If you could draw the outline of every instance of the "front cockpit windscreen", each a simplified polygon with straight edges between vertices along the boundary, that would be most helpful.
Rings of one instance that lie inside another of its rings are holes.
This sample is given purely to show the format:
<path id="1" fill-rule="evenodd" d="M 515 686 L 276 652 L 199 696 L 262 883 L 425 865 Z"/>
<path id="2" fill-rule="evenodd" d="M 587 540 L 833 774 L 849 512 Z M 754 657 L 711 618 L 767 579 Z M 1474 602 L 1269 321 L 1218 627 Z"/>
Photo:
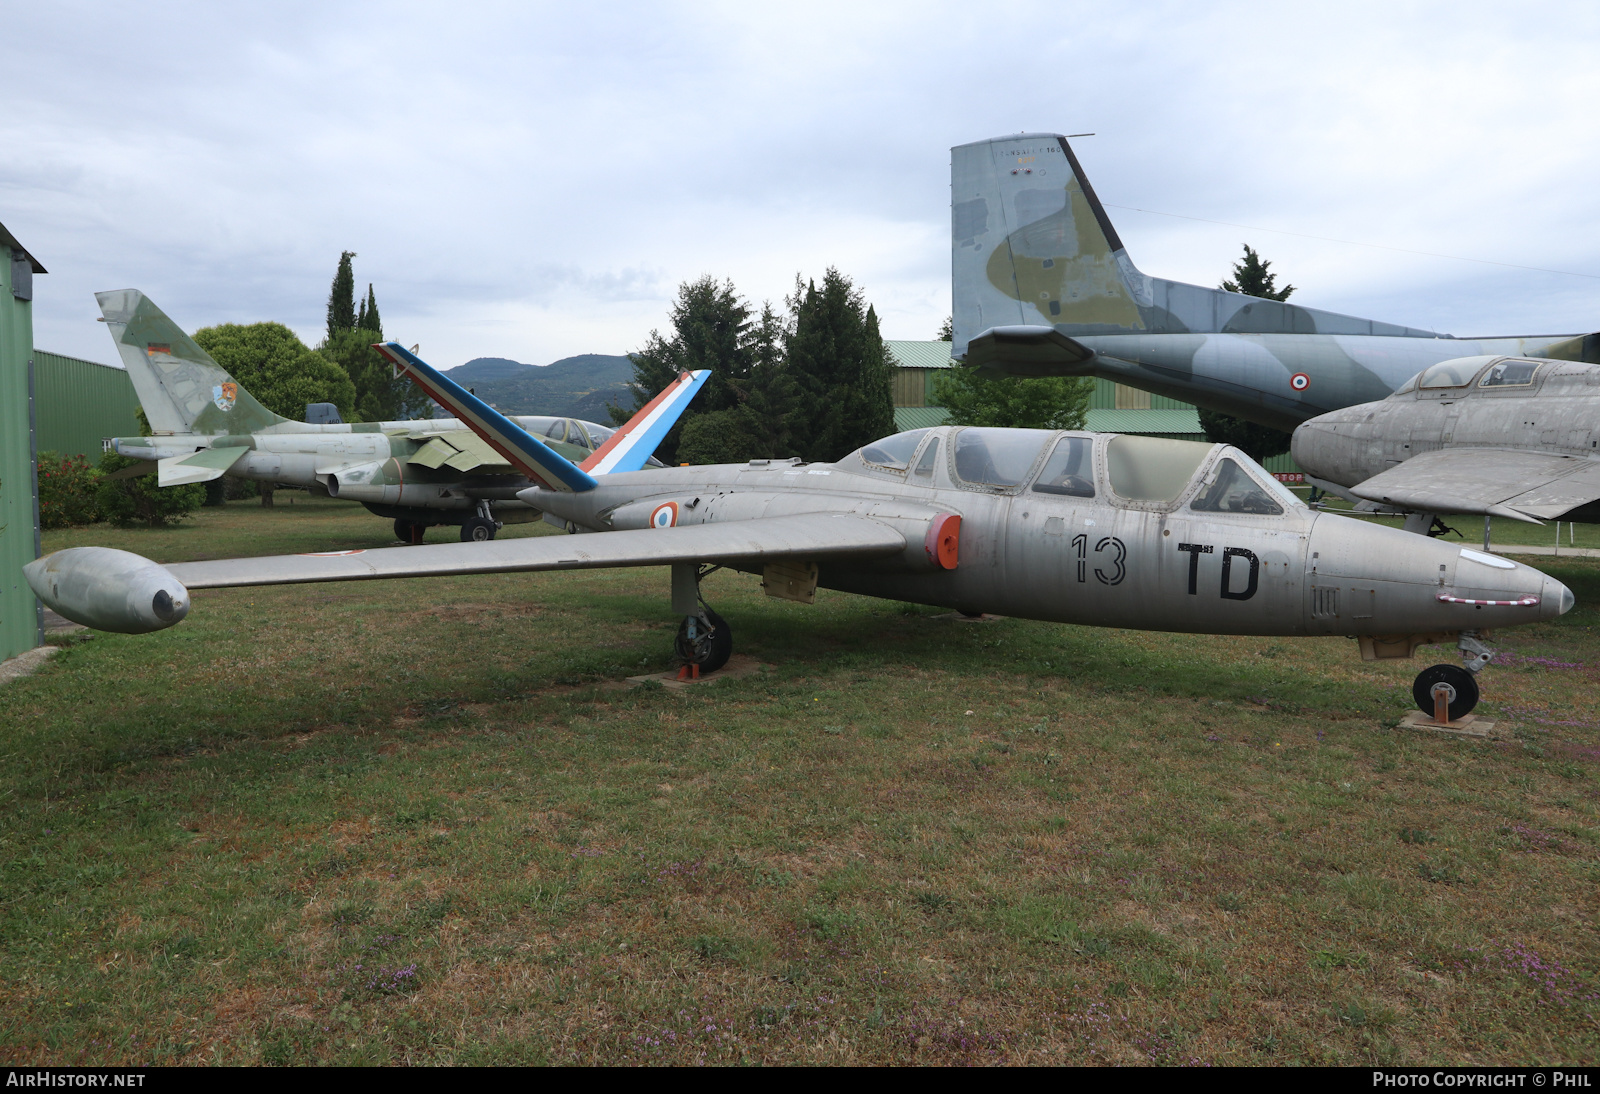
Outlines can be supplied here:
<path id="1" fill-rule="evenodd" d="M 867 464 L 899 471 L 905 471 L 922 439 L 927 433 L 927 428 L 900 433 L 874 442 L 859 449 L 859 457 Z"/>
<path id="2" fill-rule="evenodd" d="M 1171 502 L 1181 494 L 1200 465 L 1215 447 L 1210 444 L 1137 435 L 1123 434 L 1111 438 L 1106 447 L 1107 475 L 1111 490 L 1123 499 L 1141 502 Z"/>
<path id="3" fill-rule="evenodd" d="M 1216 465 L 1208 483 L 1195 498 L 1191 505 L 1192 510 L 1204 512 L 1242 513 L 1260 515 L 1282 515 L 1284 507 L 1271 496 L 1263 485 L 1250 475 L 1232 458 L 1222 458 Z"/>
<path id="4" fill-rule="evenodd" d="M 1093 441 L 1084 437 L 1067 437 L 1060 441 L 1048 459 L 1032 489 L 1036 492 L 1065 496 L 1090 498 L 1095 497 L 1093 463 Z"/>
<path id="5" fill-rule="evenodd" d="M 975 427 L 961 429 L 954 437 L 953 458 L 956 477 L 966 484 L 998 488 L 1016 487 L 1025 480 L 1048 434 L 1038 430 Z"/>
<path id="6" fill-rule="evenodd" d="M 1422 373 L 1417 385 L 1423 390 L 1457 388 L 1469 385 L 1486 360 L 1482 356 L 1455 359 L 1442 362 L 1432 366 Z"/>

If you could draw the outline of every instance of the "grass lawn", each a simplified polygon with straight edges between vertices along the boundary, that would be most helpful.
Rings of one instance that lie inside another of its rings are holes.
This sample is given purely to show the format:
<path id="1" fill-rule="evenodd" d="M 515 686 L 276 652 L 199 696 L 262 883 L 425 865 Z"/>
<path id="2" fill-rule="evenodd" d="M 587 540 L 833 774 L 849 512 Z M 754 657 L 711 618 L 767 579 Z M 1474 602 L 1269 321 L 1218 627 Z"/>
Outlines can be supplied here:
<path id="1" fill-rule="evenodd" d="M 666 668 L 672 631 L 666 569 L 200 591 L 188 621 L 156 636 L 76 635 L 39 674 L 0 688 L 5 760 L 0 777 L 0 1057 L 9 1064 L 256 1063 L 1594 1063 L 1600 1056 L 1599 903 L 1600 561 L 1537 559 L 1579 596 L 1562 621 L 1503 632 L 1479 711 L 1511 725 L 1509 740 L 1480 743 L 1396 731 L 1414 673 L 1454 649 L 1423 650 L 1414 662 L 1362 663 L 1351 640 L 1174 636 L 1021 622 L 962 624 L 915 607 L 826 592 L 810 607 L 763 598 L 753 577 L 716 573 L 706 593 L 765 671 L 681 692 L 621 686 L 622 677 Z M 46 535 L 46 549 L 98 542 L 167 560 L 388 544 L 389 525 L 348 504 L 280 495 L 275 511 L 239 502 L 165 531 L 80 530 Z"/>

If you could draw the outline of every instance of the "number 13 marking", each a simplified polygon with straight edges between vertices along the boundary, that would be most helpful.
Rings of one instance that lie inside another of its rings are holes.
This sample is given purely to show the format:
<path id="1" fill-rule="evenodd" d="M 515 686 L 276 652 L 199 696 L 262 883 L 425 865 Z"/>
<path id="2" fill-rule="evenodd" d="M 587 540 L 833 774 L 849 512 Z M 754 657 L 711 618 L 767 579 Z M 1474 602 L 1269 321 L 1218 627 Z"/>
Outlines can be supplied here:
<path id="1" fill-rule="evenodd" d="M 1114 557 L 1110 560 L 1114 571 L 1109 576 L 1099 567 L 1095 567 L 1094 574 L 1101 583 L 1113 586 L 1120 584 L 1126 576 L 1126 547 L 1120 539 L 1108 536 L 1101 539 L 1094 546 L 1095 554 L 1101 554 L 1109 548 L 1114 551 Z M 1079 534 L 1070 541 L 1076 555 L 1076 578 L 1079 583 L 1086 583 L 1087 575 L 1088 537 L 1084 534 Z"/>

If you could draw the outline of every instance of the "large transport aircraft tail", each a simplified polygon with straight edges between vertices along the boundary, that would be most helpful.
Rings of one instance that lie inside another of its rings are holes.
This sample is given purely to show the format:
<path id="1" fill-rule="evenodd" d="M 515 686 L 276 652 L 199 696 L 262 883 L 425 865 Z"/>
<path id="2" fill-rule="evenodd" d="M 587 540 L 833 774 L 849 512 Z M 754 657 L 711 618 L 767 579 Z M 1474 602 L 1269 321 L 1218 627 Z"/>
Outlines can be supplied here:
<path id="1" fill-rule="evenodd" d="M 96 299 L 154 434 L 195 433 L 206 435 L 242 435 L 290 422 L 264 407 L 139 290 L 126 289 L 96 294 Z"/>
<path id="2" fill-rule="evenodd" d="M 1136 268 L 1065 137 L 1055 134 L 1022 134 L 952 148 L 953 355 L 963 357 L 972 339 L 993 328 L 1030 327 L 1035 340 L 1053 330 L 1063 336 L 1210 333 L 1309 333 L 1439 337 L 1434 333 L 1147 276 Z"/>

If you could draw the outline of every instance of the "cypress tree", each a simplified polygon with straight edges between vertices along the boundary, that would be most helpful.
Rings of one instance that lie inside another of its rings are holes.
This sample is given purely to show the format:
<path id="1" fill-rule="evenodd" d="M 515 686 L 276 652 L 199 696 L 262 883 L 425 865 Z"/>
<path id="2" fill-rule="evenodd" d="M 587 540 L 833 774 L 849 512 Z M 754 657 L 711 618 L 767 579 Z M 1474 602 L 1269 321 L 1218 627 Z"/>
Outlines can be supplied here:
<path id="1" fill-rule="evenodd" d="M 382 338 L 382 326 L 372 284 L 369 283 L 368 295 L 362 302 L 360 316 L 356 324 L 357 328 L 368 330 L 374 332 L 376 341 Z"/>
<path id="2" fill-rule="evenodd" d="M 354 328 L 356 318 L 354 298 L 354 284 L 352 262 L 355 252 L 343 251 L 331 286 L 327 307 L 327 335 L 332 340 L 339 332 Z"/>
<path id="3" fill-rule="evenodd" d="M 795 294 L 788 299 L 792 320 L 786 347 L 787 366 L 800 394 L 794 441 L 802 456 L 813 461 L 833 462 L 859 446 L 894 432 L 892 372 L 874 308 L 865 304 L 862 292 L 835 267 L 828 268 L 820 290 L 814 281 L 802 284 L 797 276 Z"/>

